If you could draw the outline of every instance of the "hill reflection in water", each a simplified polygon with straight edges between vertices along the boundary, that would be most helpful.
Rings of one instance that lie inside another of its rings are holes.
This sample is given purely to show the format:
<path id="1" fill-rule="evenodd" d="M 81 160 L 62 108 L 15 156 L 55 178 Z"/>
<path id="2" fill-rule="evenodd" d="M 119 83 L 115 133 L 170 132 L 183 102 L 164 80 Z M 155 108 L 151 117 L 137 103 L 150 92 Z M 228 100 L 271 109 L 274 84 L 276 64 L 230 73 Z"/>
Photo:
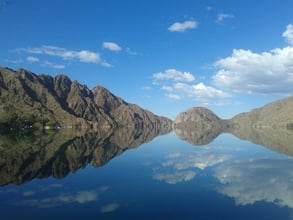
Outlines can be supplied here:
<path id="1" fill-rule="evenodd" d="M 199 130 L 193 129 L 191 125 L 185 127 L 188 129 L 176 128 L 174 130 L 177 136 L 182 140 L 186 141 L 191 144 L 199 146 L 206 145 L 210 143 L 222 133 L 230 133 L 238 138 L 243 140 L 247 140 L 255 144 L 263 146 L 271 150 L 276 152 L 285 154 L 293 157 L 293 145 L 292 147 L 293 139 L 293 130 L 288 126 L 284 126 L 260 127 L 254 126 L 229 125 L 225 124 L 221 127 L 209 127 L 209 129 L 203 129 Z"/>
<path id="2" fill-rule="evenodd" d="M 11 136 L 13 135 L 0 136 L 0 187 L 11 183 L 19 185 L 30 181 L 36 178 L 46 178 L 51 176 L 58 179 L 63 178 L 71 172 L 76 172 L 77 170 L 85 168 L 89 164 L 98 167 L 103 166 L 113 158 L 121 154 L 125 151 L 139 146 L 154 139 L 156 136 L 165 134 L 170 132 L 171 128 L 162 128 L 148 129 L 147 127 L 143 129 L 132 127 L 121 127 L 119 128 L 99 130 L 94 132 L 88 131 L 79 131 L 62 129 L 56 132 L 51 132 L 44 134 L 34 134 L 23 136 Z"/>

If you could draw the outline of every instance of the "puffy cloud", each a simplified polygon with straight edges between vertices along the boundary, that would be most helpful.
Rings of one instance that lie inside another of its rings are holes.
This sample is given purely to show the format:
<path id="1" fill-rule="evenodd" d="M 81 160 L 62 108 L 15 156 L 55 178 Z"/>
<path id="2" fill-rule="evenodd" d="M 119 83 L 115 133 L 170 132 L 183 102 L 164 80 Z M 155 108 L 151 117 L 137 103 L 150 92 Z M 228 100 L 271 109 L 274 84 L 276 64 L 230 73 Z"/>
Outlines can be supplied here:
<path id="1" fill-rule="evenodd" d="M 167 96 L 167 97 L 174 100 L 180 100 L 181 98 L 181 96 L 177 94 L 169 93 L 165 95 Z"/>
<path id="2" fill-rule="evenodd" d="M 285 31 L 282 36 L 284 37 L 289 44 L 293 46 L 293 26 L 292 24 L 288 24 Z"/>
<path id="3" fill-rule="evenodd" d="M 103 42 L 103 48 L 108 49 L 108 50 L 118 52 L 122 50 L 122 49 L 117 43 L 111 42 Z"/>
<path id="4" fill-rule="evenodd" d="M 185 83 L 177 83 L 175 84 L 174 85 L 174 89 L 185 94 L 189 97 L 195 99 L 195 100 L 204 101 L 211 99 L 220 99 L 229 97 L 229 94 L 210 86 L 207 86 L 203 83 L 199 83 L 194 85 L 190 85 Z"/>
<path id="5" fill-rule="evenodd" d="M 220 88 L 231 90 L 235 92 L 242 93 L 274 94 L 291 94 L 293 91 L 292 82 L 293 84 L 293 47 L 289 46 L 284 48 L 278 48 L 262 53 L 256 53 L 249 50 L 238 49 L 234 49 L 231 56 L 219 60 L 215 63 L 215 67 L 219 70 L 217 72 L 213 77 L 214 84 Z M 292 25 L 288 25 L 286 30 L 283 35 L 288 41 L 292 40 L 293 27 Z"/>
<path id="6" fill-rule="evenodd" d="M 174 69 L 168 69 L 163 72 L 161 72 L 153 74 L 153 78 L 155 82 L 159 81 L 160 80 L 167 80 L 176 81 L 187 82 L 191 82 L 195 80 L 195 78 L 192 74 L 188 72 L 184 72 Z"/>
<path id="7" fill-rule="evenodd" d="M 191 84 L 195 79 L 194 75 L 189 72 L 184 72 L 179 70 L 173 69 L 168 69 L 163 72 L 156 73 L 152 75 L 154 85 L 161 85 L 161 89 L 166 92 L 165 96 L 171 99 L 178 100 L 182 99 L 183 97 L 187 97 L 197 101 L 204 102 L 210 101 L 212 99 L 216 100 L 230 97 L 230 95 L 214 87 L 205 85 L 204 83 Z"/>
<path id="8" fill-rule="evenodd" d="M 196 175 L 197 174 L 193 171 L 175 171 L 177 172 L 167 173 L 158 173 L 153 176 L 154 179 L 156 180 L 165 182 L 169 184 L 176 184 L 182 182 L 186 182 L 192 180 Z"/>
<path id="9" fill-rule="evenodd" d="M 173 91 L 173 87 L 171 86 L 162 86 L 161 89 L 167 91 L 168 92 L 172 92 Z"/>
<path id="10" fill-rule="evenodd" d="M 39 60 L 37 57 L 29 56 L 25 59 L 29 62 L 38 62 Z"/>
<path id="11" fill-rule="evenodd" d="M 217 189 L 220 193 L 235 199 L 237 205 L 250 205 L 260 201 L 265 201 L 288 207 L 293 208 L 293 190 L 292 186 L 293 182 L 293 173 L 291 168 L 293 165 L 293 159 L 257 159 L 259 160 L 242 161 L 221 165 L 216 169 L 215 176 L 222 185 Z"/>
<path id="12" fill-rule="evenodd" d="M 61 64 L 57 64 L 47 61 L 44 62 L 45 65 L 55 69 L 62 69 L 66 68 L 66 66 Z"/>
<path id="13" fill-rule="evenodd" d="M 226 19 L 234 18 L 234 15 L 222 13 L 221 13 L 219 14 L 218 14 L 216 22 L 220 23 L 224 21 Z"/>
<path id="14" fill-rule="evenodd" d="M 104 66 L 108 66 L 102 64 L 106 63 L 106 62 L 102 60 L 99 53 L 94 52 L 86 50 L 76 51 L 54 46 L 50 46 L 44 45 L 40 47 L 30 48 L 21 48 L 17 49 L 18 51 L 25 52 L 31 54 L 37 54 L 50 56 L 59 57 L 65 60 L 77 60 L 81 62 L 88 63 L 97 63 L 102 65 Z"/>
<path id="15" fill-rule="evenodd" d="M 195 29 L 198 25 L 199 24 L 195 21 L 187 20 L 189 21 L 182 22 L 184 23 L 176 22 L 169 27 L 168 30 L 172 32 L 184 32 L 189 29 Z"/>

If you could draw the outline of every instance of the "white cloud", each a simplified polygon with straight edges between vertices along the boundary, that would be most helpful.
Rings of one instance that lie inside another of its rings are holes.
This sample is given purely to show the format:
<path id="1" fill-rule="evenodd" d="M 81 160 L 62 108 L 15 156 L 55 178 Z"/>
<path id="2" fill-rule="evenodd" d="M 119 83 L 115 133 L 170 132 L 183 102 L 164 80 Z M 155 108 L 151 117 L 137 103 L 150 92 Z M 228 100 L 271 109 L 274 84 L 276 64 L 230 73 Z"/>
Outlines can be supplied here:
<path id="1" fill-rule="evenodd" d="M 218 71 L 213 77 L 213 83 L 220 88 L 230 90 L 237 93 L 260 94 L 280 94 L 291 95 L 293 91 L 293 46 L 288 46 L 283 48 L 278 48 L 268 51 L 260 53 L 255 53 L 250 50 L 234 49 L 231 56 L 220 59 L 214 64 Z M 293 24 L 288 24 L 283 34 L 283 36 L 289 44 L 293 44 Z"/>
<path id="2" fill-rule="evenodd" d="M 195 21 L 187 20 L 189 21 L 186 21 L 182 23 L 177 22 L 171 25 L 168 29 L 169 31 L 174 32 L 184 32 L 189 29 L 195 29 L 198 25 L 199 24 Z"/>
<path id="3" fill-rule="evenodd" d="M 158 173 L 153 176 L 154 179 L 156 180 L 165 182 L 169 184 L 176 184 L 182 182 L 186 182 L 192 180 L 196 175 L 197 174 L 193 171 L 175 171 L 177 172 L 169 173 Z"/>
<path id="4" fill-rule="evenodd" d="M 153 78 L 155 82 L 156 82 L 160 80 L 169 80 L 176 81 L 187 82 L 191 82 L 195 80 L 195 78 L 192 74 L 188 72 L 184 72 L 174 69 L 168 69 L 164 71 L 166 72 L 161 72 L 153 74 Z"/>
<path id="5" fill-rule="evenodd" d="M 199 83 L 194 85 L 190 85 L 185 83 L 178 83 L 174 84 L 174 89 L 175 89 L 179 92 L 183 93 L 189 97 L 196 100 L 201 101 L 205 101 L 211 99 L 217 99 L 228 98 L 229 96 L 229 94 L 210 86 L 207 86 L 203 83 Z"/>
<path id="6" fill-rule="evenodd" d="M 173 87 L 171 86 L 162 86 L 161 89 L 167 91 L 168 92 L 172 92 L 173 91 Z"/>
<path id="7" fill-rule="evenodd" d="M 293 47 L 289 46 L 281 49 L 277 48 L 268 52 L 259 53 L 255 53 L 249 50 L 244 50 L 240 49 L 238 50 L 234 49 L 231 56 L 219 60 L 215 63 L 215 67 L 219 69 L 216 75 L 213 76 L 213 80 L 214 84 L 221 88 L 232 90 L 232 91 L 242 93 L 258 93 L 262 94 L 281 93 L 293 93 Z"/>
<path id="8" fill-rule="evenodd" d="M 161 89 L 168 93 L 164 95 L 170 99 L 179 100 L 183 98 L 187 97 L 197 101 L 203 102 L 207 103 L 207 101 L 213 99 L 213 100 L 217 99 L 221 99 L 230 97 L 230 95 L 223 91 L 215 88 L 211 86 L 208 86 L 203 83 L 191 84 L 195 79 L 194 75 L 189 72 L 185 72 L 174 69 L 168 69 L 163 72 L 156 73 L 152 75 L 154 85 L 161 85 Z"/>
<path id="9" fill-rule="evenodd" d="M 166 98 L 167 97 L 174 100 L 180 100 L 181 99 L 180 95 L 171 93 L 167 93 L 169 94 L 166 94 Z"/>
<path id="10" fill-rule="evenodd" d="M 234 15 L 222 13 L 221 13 L 219 14 L 218 14 L 216 22 L 220 23 L 224 21 L 226 19 L 234 18 Z"/>
<path id="11" fill-rule="evenodd" d="M 116 210 L 121 206 L 117 203 L 112 203 L 105 205 L 100 208 L 100 212 L 105 213 L 107 213 L 112 212 Z"/>
<path id="12" fill-rule="evenodd" d="M 280 206 L 285 206 L 293 208 L 293 173 L 291 168 L 293 165 L 293 159 L 257 159 L 259 160 L 244 161 L 240 161 L 229 164 L 225 164 L 220 166 L 216 169 L 215 176 L 221 184 L 218 190 L 220 193 L 235 199 L 237 205 L 250 205 L 260 201 L 264 201 L 276 204 Z"/>
<path id="13" fill-rule="evenodd" d="M 118 52 L 122 50 L 122 49 L 117 43 L 113 42 L 103 42 L 103 48 L 108 49 L 108 50 Z"/>
<path id="14" fill-rule="evenodd" d="M 285 31 L 282 36 L 283 36 L 290 45 L 293 46 L 293 26 L 292 24 L 288 24 Z"/>
<path id="15" fill-rule="evenodd" d="M 61 64 L 57 64 L 47 61 L 44 62 L 45 65 L 55 69 L 62 69 L 66 68 L 66 66 Z"/>
<path id="16" fill-rule="evenodd" d="M 101 64 L 101 66 L 106 67 L 112 67 L 114 66 L 105 61 L 103 61 L 99 64 Z"/>
<path id="17" fill-rule="evenodd" d="M 126 53 L 127 53 L 134 56 L 141 56 L 144 54 L 139 52 L 133 51 L 129 48 L 128 47 L 125 49 Z"/>
<path id="18" fill-rule="evenodd" d="M 29 62 L 38 62 L 39 60 L 37 57 L 29 56 L 25 59 Z"/>
<path id="19" fill-rule="evenodd" d="M 40 47 L 30 48 L 23 48 L 17 49 L 18 51 L 25 52 L 31 54 L 37 54 L 50 56 L 62 58 L 64 60 L 78 60 L 79 62 L 90 63 L 95 63 L 100 64 L 104 66 L 109 66 L 110 64 L 106 65 L 104 65 L 108 63 L 101 59 L 100 54 L 98 53 L 86 50 L 76 51 L 54 46 L 50 46 L 44 45 Z"/>

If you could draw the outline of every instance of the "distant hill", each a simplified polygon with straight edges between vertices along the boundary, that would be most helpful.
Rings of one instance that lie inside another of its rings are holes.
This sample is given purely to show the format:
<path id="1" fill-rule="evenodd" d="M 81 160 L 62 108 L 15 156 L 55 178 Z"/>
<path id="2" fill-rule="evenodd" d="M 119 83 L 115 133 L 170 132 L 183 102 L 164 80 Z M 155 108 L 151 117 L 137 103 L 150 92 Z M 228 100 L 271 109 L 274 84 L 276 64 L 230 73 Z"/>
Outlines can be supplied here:
<path id="1" fill-rule="evenodd" d="M 173 128 L 175 132 L 181 139 L 186 140 L 192 144 L 197 145 L 205 145 L 215 138 L 220 134 L 222 130 L 222 126 L 226 123 L 211 111 L 209 109 L 202 107 L 195 107 L 188 110 L 177 115 L 173 123 Z"/>
<path id="2" fill-rule="evenodd" d="M 228 120 L 221 119 L 207 108 L 199 107 L 195 107 L 179 114 L 174 120 L 173 125 L 174 130 L 178 137 L 194 145 L 205 145 L 211 142 L 219 135 L 224 132 L 228 132 L 243 140 L 248 140 L 256 144 L 264 146 L 272 150 L 292 156 L 293 156 L 293 96 L 291 96 L 268 104 L 260 108 L 254 109 L 249 112 L 241 113 Z"/>
<path id="3" fill-rule="evenodd" d="M 74 81 L 65 75 L 58 75 L 54 77 L 47 75 L 39 75 L 23 69 L 15 70 L 0 67 L 0 130 L 8 127 L 13 128 L 33 127 L 38 128 L 43 127 L 47 128 L 52 127 L 71 127 L 98 129 L 102 127 L 107 128 L 118 126 L 143 127 L 150 127 L 150 128 L 167 126 L 171 127 L 172 121 L 168 118 L 155 115 L 149 111 L 141 108 L 137 105 L 128 103 L 101 86 L 97 86 L 91 90 L 87 86 Z"/>
<path id="4" fill-rule="evenodd" d="M 288 126 L 293 123 L 293 96 L 290 96 L 290 97 L 279 100 L 268 104 L 260 108 L 254 109 L 252 111 L 238 114 L 231 119 L 230 118 L 229 123 L 235 124 L 255 127 L 259 127 Z"/>

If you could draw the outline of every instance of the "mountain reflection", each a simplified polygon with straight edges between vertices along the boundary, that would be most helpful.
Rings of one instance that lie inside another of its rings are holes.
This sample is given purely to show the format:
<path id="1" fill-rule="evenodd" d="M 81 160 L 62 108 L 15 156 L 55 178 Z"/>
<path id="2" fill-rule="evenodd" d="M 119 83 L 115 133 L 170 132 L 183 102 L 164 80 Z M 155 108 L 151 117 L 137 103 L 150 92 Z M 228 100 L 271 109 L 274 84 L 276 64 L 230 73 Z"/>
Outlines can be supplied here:
<path id="1" fill-rule="evenodd" d="M 102 166 L 108 162 L 113 158 L 121 154 L 126 150 L 138 147 L 142 144 L 150 141 L 156 137 L 170 132 L 171 128 L 155 128 L 151 129 L 146 127 L 142 129 L 133 127 L 118 128 L 93 131 L 80 131 L 77 133 L 72 130 L 62 129 L 55 133 L 53 132 L 45 134 L 36 134 L 25 136 L 0 136 L 0 186 L 11 184 L 21 184 L 32 180 L 36 178 L 46 178 L 51 176 L 57 178 L 63 178 L 71 172 L 75 172 L 80 169 L 85 168 L 89 163 L 96 167 Z"/>
<path id="2" fill-rule="evenodd" d="M 291 156 L 293 156 L 293 145 L 292 147 L 293 139 L 293 130 L 289 126 L 255 127 L 251 126 L 231 125 L 225 123 L 220 127 L 211 127 L 205 130 L 200 130 L 190 129 L 191 126 L 185 126 L 189 129 L 176 128 L 174 130 L 177 136 L 181 139 L 188 142 L 193 145 L 206 145 L 210 143 L 218 136 L 222 133 L 230 133 L 238 138 L 243 140 L 247 140 L 255 144 L 263 146 L 271 150 Z"/>

